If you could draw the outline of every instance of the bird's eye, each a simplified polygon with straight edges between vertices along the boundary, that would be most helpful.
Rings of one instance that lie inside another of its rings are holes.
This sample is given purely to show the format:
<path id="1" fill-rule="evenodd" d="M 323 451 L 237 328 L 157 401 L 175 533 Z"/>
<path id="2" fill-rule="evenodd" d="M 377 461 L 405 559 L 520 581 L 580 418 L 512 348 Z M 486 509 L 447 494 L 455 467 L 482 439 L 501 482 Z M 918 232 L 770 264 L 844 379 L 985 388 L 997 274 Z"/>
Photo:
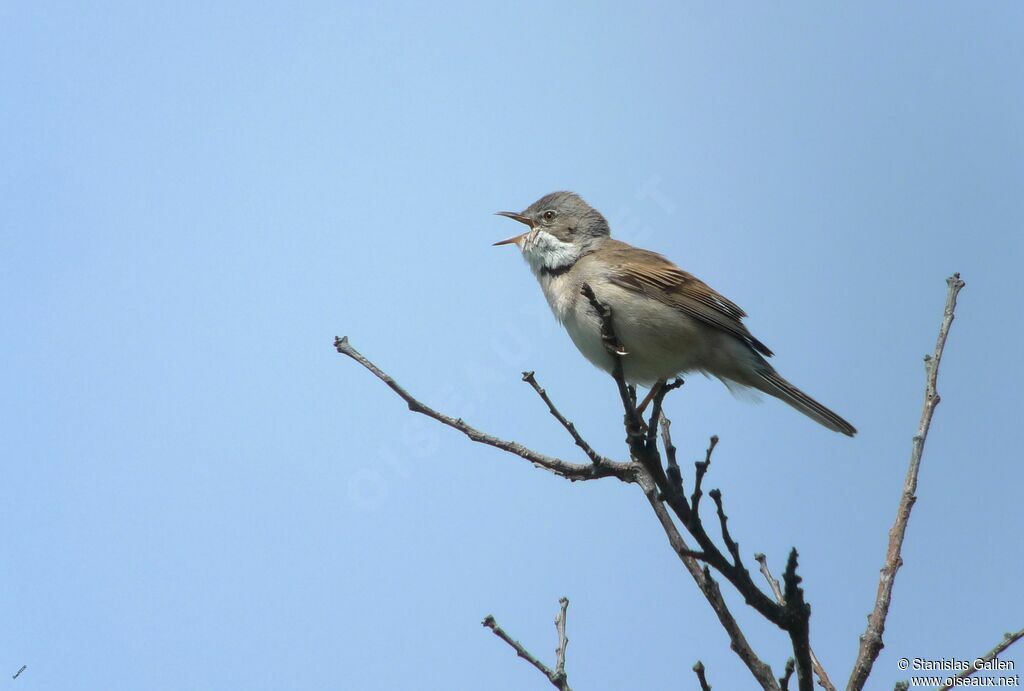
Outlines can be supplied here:
<path id="1" fill-rule="evenodd" d="M 553 210 L 546 210 L 543 215 L 543 219 L 548 222 L 553 221 L 557 213 Z"/>

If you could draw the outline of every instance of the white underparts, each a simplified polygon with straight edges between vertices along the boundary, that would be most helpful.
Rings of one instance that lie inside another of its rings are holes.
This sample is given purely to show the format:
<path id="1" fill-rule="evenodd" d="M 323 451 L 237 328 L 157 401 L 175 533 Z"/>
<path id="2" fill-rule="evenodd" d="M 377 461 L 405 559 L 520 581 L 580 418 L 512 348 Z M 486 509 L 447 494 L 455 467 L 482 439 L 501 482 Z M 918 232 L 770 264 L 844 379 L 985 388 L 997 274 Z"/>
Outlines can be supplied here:
<path id="1" fill-rule="evenodd" d="M 526 260 L 534 274 L 539 275 L 543 269 L 554 270 L 574 264 L 580 256 L 581 248 L 577 245 L 561 241 L 540 228 L 530 232 L 520 241 L 519 245 Z"/>

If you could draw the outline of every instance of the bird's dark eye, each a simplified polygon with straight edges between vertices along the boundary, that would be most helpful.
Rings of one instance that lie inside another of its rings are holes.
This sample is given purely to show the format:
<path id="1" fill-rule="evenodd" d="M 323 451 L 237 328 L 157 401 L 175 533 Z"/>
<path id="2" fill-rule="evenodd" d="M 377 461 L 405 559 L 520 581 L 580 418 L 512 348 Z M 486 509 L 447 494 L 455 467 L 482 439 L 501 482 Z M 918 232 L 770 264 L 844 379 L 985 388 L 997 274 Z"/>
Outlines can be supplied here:
<path id="1" fill-rule="evenodd" d="M 543 215 L 543 219 L 548 222 L 553 221 L 557 213 L 553 210 L 546 210 Z"/>

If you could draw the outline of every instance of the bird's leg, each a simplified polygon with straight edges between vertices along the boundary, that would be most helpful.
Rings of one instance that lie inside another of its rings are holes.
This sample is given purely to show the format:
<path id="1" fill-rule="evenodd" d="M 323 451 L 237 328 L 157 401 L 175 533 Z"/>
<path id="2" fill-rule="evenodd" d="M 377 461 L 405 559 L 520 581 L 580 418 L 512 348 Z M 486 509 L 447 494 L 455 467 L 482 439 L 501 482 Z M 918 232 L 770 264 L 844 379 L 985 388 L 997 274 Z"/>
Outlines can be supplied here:
<path id="1" fill-rule="evenodd" d="M 666 383 L 666 380 L 658 380 L 651 388 L 640 404 L 637 408 L 638 414 L 642 416 L 646 408 Z"/>

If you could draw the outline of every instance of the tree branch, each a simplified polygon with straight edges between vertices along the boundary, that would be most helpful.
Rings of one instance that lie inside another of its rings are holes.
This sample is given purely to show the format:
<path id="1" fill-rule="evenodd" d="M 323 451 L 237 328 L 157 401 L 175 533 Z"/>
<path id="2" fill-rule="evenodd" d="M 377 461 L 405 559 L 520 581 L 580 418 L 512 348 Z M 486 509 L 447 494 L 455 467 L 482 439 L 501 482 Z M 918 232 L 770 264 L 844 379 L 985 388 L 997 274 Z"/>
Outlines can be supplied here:
<path id="1" fill-rule="evenodd" d="M 410 410 L 425 415 L 461 432 L 475 442 L 486 444 L 524 458 L 536 466 L 573 481 L 615 477 L 623 481 L 640 483 L 667 535 L 671 544 L 709 602 L 730 638 L 732 648 L 746 665 L 764 689 L 778 691 L 778 685 L 769 666 L 759 659 L 750 647 L 736 621 L 726 605 L 719 588 L 707 569 L 702 569 L 696 558 L 722 563 L 724 559 L 708 538 L 714 552 L 709 555 L 687 548 L 659 496 L 658 483 L 635 463 L 618 463 L 601 458 L 599 463 L 577 464 L 541 454 L 517 443 L 491 436 L 467 424 L 460 418 L 452 418 L 429 407 L 410 394 L 389 375 L 355 349 L 346 338 L 335 338 L 334 345 L 338 352 L 354 360 L 383 382 L 408 404 Z M 620 361 L 618 382 L 622 382 L 620 393 L 624 405 L 634 410 L 634 415 L 627 415 L 627 424 L 635 428 L 635 433 L 627 441 L 631 443 L 631 451 L 639 454 L 650 463 L 655 460 L 662 486 L 667 486 L 667 479 L 661 466 L 656 444 L 647 445 L 645 436 L 640 432 L 642 423 L 635 411 L 635 401 L 622 377 Z M 614 347 L 618 339 L 610 330 L 609 345 Z M 709 455 L 717 440 L 715 436 L 708 451 Z M 620 344 L 615 356 L 620 358 L 622 353 Z M 507 635 L 501 636 L 512 645 L 513 641 Z"/>
<path id="2" fill-rule="evenodd" d="M 635 391 L 631 391 L 625 379 L 622 358 L 627 352 L 618 337 L 613 327 L 613 315 L 610 307 L 599 301 L 590 285 L 584 282 L 580 291 L 588 300 L 599 316 L 602 342 L 613 360 L 613 368 L 612 375 L 617 384 L 618 389 L 625 412 L 625 424 L 627 432 L 627 442 L 632 450 L 634 446 L 642 436 L 643 421 L 636 407 Z"/>
<path id="3" fill-rule="evenodd" d="M 694 514 L 698 512 L 700 500 L 702 496 L 702 483 L 711 462 L 713 452 L 719 441 L 718 435 L 714 435 L 710 438 L 704 461 L 695 463 L 695 479 L 694 490 L 690 498 L 691 509 Z"/>
<path id="4" fill-rule="evenodd" d="M 681 378 L 677 378 L 672 382 L 661 385 L 653 397 L 652 412 L 648 422 L 647 443 L 649 445 L 655 444 L 658 431 L 659 422 L 663 419 L 662 412 L 663 401 L 666 395 L 670 392 L 683 386 L 684 382 Z"/>
<path id="5" fill-rule="evenodd" d="M 407 403 L 409 409 L 449 426 L 475 441 L 512 453 L 547 471 L 574 481 L 613 477 L 640 485 L 673 548 L 705 596 L 729 636 L 732 647 L 763 688 L 775 691 L 787 686 L 795 669 L 801 691 L 809 691 L 813 686 L 812 667 L 818 674 L 822 687 L 835 691 L 809 646 L 809 609 L 799 584 L 796 550 L 792 551 L 784 574 L 785 592 L 770 574 L 762 554 L 758 560 L 776 598 L 769 597 L 755 584 L 741 559 L 739 546 L 730 533 L 720 490 L 708 492 L 714 501 L 728 558 L 707 534 L 699 513 L 702 488 L 718 438 L 712 437 L 703 461 L 696 462 L 693 493 L 687 498 L 669 429 L 670 421 L 662 414 L 665 395 L 682 384 L 681 380 L 659 387 L 651 396 L 653 408 L 647 425 L 637 407 L 635 389 L 625 381 L 623 358 L 628 355 L 614 330 L 612 309 L 600 302 L 586 283 L 581 289 L 600 318 L 602 341 L 613 360 L 612 372 L 623 406 L 627 443 L 633 463 L 618 463 L 596 453 L 554 405 L 531 371 L 522 375 L 592 463 L 578 464 L 542 454 L 515 442 L 495 437 L 425 405 L 350 345 L 347 338 L 335 338 L 336 349 L 371 372 Z M 945 315 L 933 358 L 926 357 L 927 381 L 924 410 L 911 455 L 911 461 L 880 582 L 875 607 L 864 635 L 848 691 L 861 690 L 882 645 L 881 635 L 891 599 L 892 583 L 901 561 L 899 556 L 907 521 L 914 501 L 921 456 L 934 409 L 939 401 L 936 385 L 939 363 L 954 313 L 957 294 L 964 284 L 956 274 L 950 278 Z M 769 666 L 756 656 L 726 605 L 710 568 L 714 568 L 735 587 L 746 603 L 789 634 L 795 654 L 781 680 L 774 677 Z M 555 624 L 559 635 L 555 671 L 539 661 L 507 635 L 489 615 L 483 622 L 560 689 L 568 689 L 564 671 L 566 646 L 565 623 L 568 601 L 564 600 Z M 671 515 L 676 517 L 697 542 L 698 549 L 689 549 Z M 659 426 L 668 464 L 667 472 L 657 445 Z"/>
<path id="6" fill-rule="evenodd" d="M 697 570 L 697 558 L 701 559 L 720 573 L 743 595 L 745 602 L 778 626 L 790 632 L 794 645 L 802 639 L 797 630 L 789 631 L 794 627 L 806 626 L 808 621 L 797 618 L 762 592 L 754 583 L 749 573 L 741 563 L 730 563 L 704 529 L 698 511 L 702 480 L 710 464 L 710 457 L 718 441 L 718 437 L 712 437 L 703 463 L 698 463 L 693 504 L 689 503 L 681 490 L 681 483 L 670 480 L 663 466 L 656 442 L 656 433 L 644 435 L 644 423 L 636 407 L 635 398 L 625 380 L 622 358 L 628 355 L 615 333 L 612 310 L 598 299 L 589 285 L 584 284 L 581 289 L 600 319 L 602 340 L 613 362 L 612 375 L 617 385 L 623 405 L 626 439 L 632 459 L 640 463 L 659 492 L 655 495 L 650 487 L 645 487 L 645 494 L 666 530 L 666 524 L 659 512 L 663 510 L 662 502 L 668 505 L 697 542 L 702 550 L 696 551 L 672 544 L 714 608 L 714 593 L 719 587 L 711 578 L 709 569 Z M 741 657 L 764 688 L 779 688 L 768 666 L 757 658 L 747 644 Z M 737 626 L 735 632 L 730 632 L 734 650 L 742 634 Z M 811 679 L 805 674 L 800 678 L 802 691 L 808 691 L 814 685 L 804 687 L 803 678 Z M 652 411 L 651 425 L 656 424 L 662 413 L 659 408 L 657 418 Z M 727 541 L 731 552 L 735 545 L 730 536 Z M 798 660 L 807 655 L 795 649 Z M 674 537 L 669 533 L 670 543 Z M 698 578 L 697 573 L 706 578 Z"/>
<path id="7" fill-rule="evenodd" d="M 981 658 L 985 663 L 989 663 L 1017 641 L 1024 638 L 1024 628 L 1018 631 L 1011 633 L 1005 633 L 1003 640 Z M 969 677 L 979 671 L 973 664 L 967 669 L 962 671 L 953 678 L 957 679 L 961 679 Z M 937 691 L 949 691 L 953 685 L 944 685 Z"/>
<path id="8" fill-rule="evenodd" d="M 544 674 L 553 686 L 561 691 L 571 691 L 565 672 L 565 652 L 568 642 L 565 632 L 566 613 L 568 605 L 568 599 L 563 596 L 560 600 L 560 611 L 555 620 L 556 629 L 558 633 L 559 642 L 558 642 L 556 667 L 554 671 L 532 655 L 524 646 L 514 639 L 498 625 L 493 615 L 487 615 L 481 623 L 515 650 L 518 655 Z"/>
<path id="9" fill-rule="evenodd" d="M 762 553 L 756 553 L 754 557 L 756 561 L 760 564 L 760 570 L 772 591 L 777 601 L 781 604 L 785 604 L 785 599 L 781 588 L 778 581 L 773 576 L 768 566 L 766 556 Z M 815 672 L 818 677 L 818 685 L 829 691 L 836 691 L 834 684 L 831 681 L 826 672 L 814 653 L 813 649 L 808 646 L 811 662 Z"/>
<path id="10" fill-rule="evenodd" d="M 711 687 L 706 679 L 705 668 L 702 662 L 699 659 L 692 668 L 698 679 L 700 685 L 701 691 L 711 691 Z"/>
<path id="11" fill-rule="evenodd" d="M 611 463 L 611 461 L 597 453 L 580 435 L 572 422 L 566 419 L 554 405 L 545 390 L 537 382 L 533 371 L 523 372 L 522 380 L 529 384 L 547 405 L 550 412 L 563 427 L 569 432 L 577 446 L 579 446 L 595 465 Z"/>
<path id="12" fill-rule="evenodd" d="M 691 551 L 676 526 L 658 493 L 652 478 L 644 473 L 639 482 L 673 549 L 713 609 L 730 640 L 730 647 L 747 667 L 764 690 L 769 691 L 779 691 L 779 687 L 770 666 L 763 662 L 754 652 L 728 607 L 723 597 L 718 584 L 711 575 L 709 570 L 696 561 L 705 558 L 704 553 Z"/>
<path id="13" fill-rule="evenodd" d="M 518 443 L 501 439 L 483 432 L 466 423 L 460 418 L 453 418 L 437 411 L 422 403 L 405 390 L 390 376 L 356 350 L 345 337 L 335 339 L 334 345 L 338 352 L 354 360 L 382 381 L 407 403 L 410 410 L 425 415 L 459 431 L 473 441 L 491 446 L 520 457 L 539 467 L 572 481 L 592 480 L 607 477 L 615 477 L 625 482 L 634 482 L 635 470 L 632 464 L 609 461 L 605 459 L 589 464 L 577 464 L 536 452 Z"/>
<path id="14" fill-rule="evenodd" d="M 675 490 L 680 494 L 684 494 L 681 472 L 676 459 L 677 450 L 672 441 L 670 430 L 671 422 L 664 414 L 660 414 L 662 443 L 665 450 L 667 463 L 667 475 Z"/>
<path id="15" fill-rule="evenodd" d="M 913 438 L 911 454 L 903 491 L 900 499 L 894 524 L 890 530 L 886 558 L 882 568 L 874 607 L 868 618 L 867 628 L 860 638 L 859 650 L 847 687 L 847 691 L 860 691 L 864 686 L 882 647 L 885 622 L 889 610 L 896 573 L 902 565 L 901 551 L 908 521 L 916 498 L 917 481 L 924 447 L 934 411 L 940 400 L 937 390 L 937 381 L 940 362 L 951 325 L 954 319 L 957 296 L 965 284 L 956 272 L 946 280 L 948 288 L 944 312 L 933 356 L 925 356 L 926 380 L 924 403 L 917 433 Z"/>
<path id="16" fill-rule="evenodd" d="M 568 642 L 568 638 L 566 632 L 567 612 L 569 601 L 565 596 L 559 599 L 560 605 L 560 610 L 555 620 L 555 625 L 558 637 L 558 645 L 556 651 L 556 663 L 555 674 L 556 678 L 563 680 L 567 679 L 565 671 L 566 653 Z"/>
<path id="17" fill-rule="evenodd" d="M 728 528 L 728 518 L 724 512 L 721 491 L 718 489 L 713 489 L 708 493 L 716 505 L 716 510 L 719 520 L 722 537 L 728 550 L 733 558 L 733 565 L 739 568 L 743 567 L 738 543 L 732 538 Z"/>
<path id="18" fill-rule="evenodd" d="M 789 682 L 795 670 L 795 662 L 794 658 L 789 658 L 785 664 L 784 675 L 779 680 L 781 691 L 789 691 Z"/>
<path id="19" fill-rule="evenodd" d="M 798 686 L 801 691 L 813 691 L 813 677 L 810 653 L 809 632 L 810 606 L 805 602 L 803 589 L 798 586 L 802 579 L 796 572 L 798 557 L 797 549 L 793 548 L 790 553 L 783 576 L 785 609 L 789 622 L 786 629 L 790 636 L 795 656 Z"/>

